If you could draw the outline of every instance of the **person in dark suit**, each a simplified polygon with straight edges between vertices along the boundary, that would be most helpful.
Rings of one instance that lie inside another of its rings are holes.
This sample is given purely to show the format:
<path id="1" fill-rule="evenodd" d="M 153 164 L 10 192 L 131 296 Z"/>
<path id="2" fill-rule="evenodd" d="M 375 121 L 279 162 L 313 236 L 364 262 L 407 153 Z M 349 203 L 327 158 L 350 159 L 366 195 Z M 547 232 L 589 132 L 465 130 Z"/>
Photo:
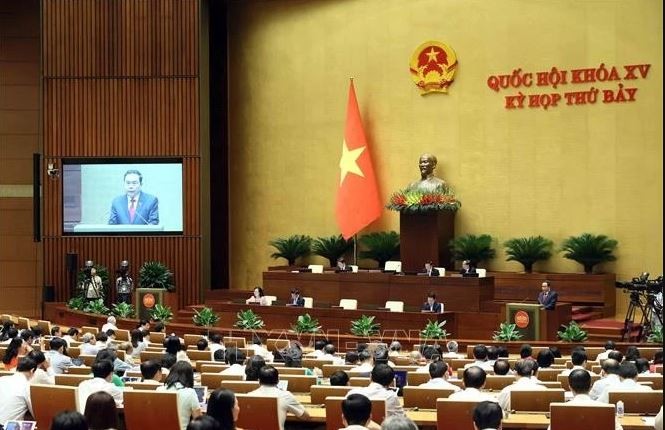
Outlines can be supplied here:
<path id="1" fill-rule="evenodd" d="M 553 310 L 555 307 L 558 299 L 558 295 L 555 291 L 551 290 L 549 281 L 544 281 L 541 285 L 542 290 L 538 297 L 538 303 L 541 305 L 542 309 L 549 310 Z"/>
<path id="2" fill-rule="evenodd" d="M 337 261 L 335 271 L 336 273 L 343 272 L 351 272 L 352 268 L 348 265 L 347 265 L 343 256 L 342 256 L 337 259 Z"/>
<path id="3" fill-rule="evenodd" d="M 460 270 L 460 274 L 464 275 L 465 274 L 473 274 L 477 273 L 475 267 L 472 266 L 470 260 L 464 260 L 462 264 L 462 269 Z"/>
<path id="4" fill-rule="evenodd" d="M 442 308 L 442 304 L 436 301 L 436 297 L 435 293 L 431 292 L 428 295 L 427 300 L 421 307 L 421 312 L 426 312 L 441 313 Z"/>
<path id="5" fill-rule="evenodd" d="M 116 197 L 112 203 L 108 224 L 126 224 L 143 225 L 150 224 L 155 225 L 159 224 L 159 218 L 158 201 L 157 197 L 141 191 L 142 181 L 142 174 L 137 170 L 128 170 L 124 176 L 124 186 L 127 194 Z"/>
<path id="6" fill-rule="evenodd" d="M 299 290 L 295 288 L 291 290 L 291 297 L 288 303 L 287 302 L 287 306 L 304 307 L 305 301 L 300 295 L 300 291 Z"/>
<path id="7" fill-rule="evenodd" d="M 438 269 L 434 268 L 431 261 L 427 261 L 425 264 L 425 268 L 424 273 L 428 276 L 434 276 L 436 277 L 440 275 L 440 273 Z"/>

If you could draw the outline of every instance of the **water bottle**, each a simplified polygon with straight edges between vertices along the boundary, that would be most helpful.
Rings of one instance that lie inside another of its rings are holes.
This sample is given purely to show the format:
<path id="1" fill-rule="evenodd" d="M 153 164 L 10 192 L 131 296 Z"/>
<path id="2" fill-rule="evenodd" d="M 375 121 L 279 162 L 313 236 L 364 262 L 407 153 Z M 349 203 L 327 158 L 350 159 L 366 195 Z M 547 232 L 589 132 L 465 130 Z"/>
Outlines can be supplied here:
<path id="1" fill-rule="evenodd" d="M 623 401 L 619 400 L 616 404 L 616 413 L 617 417 L 623 417 L 624 415 L 624 405 Z"/>

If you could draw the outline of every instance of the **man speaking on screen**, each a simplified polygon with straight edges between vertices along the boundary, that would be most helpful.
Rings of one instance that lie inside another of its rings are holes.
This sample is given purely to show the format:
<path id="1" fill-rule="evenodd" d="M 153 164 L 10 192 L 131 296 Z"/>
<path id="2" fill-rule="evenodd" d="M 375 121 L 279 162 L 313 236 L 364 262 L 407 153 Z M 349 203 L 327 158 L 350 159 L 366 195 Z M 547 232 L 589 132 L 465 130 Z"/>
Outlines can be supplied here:
<path id="1" fill-rule="evenodd" d="M 113 200 L 108 224 L 129 224 L 140 225 L 151 224 L 155 225 L 159 224 L 158 200 L 157 197 L 141 191 L 142 181 L 142 174 L 137 170 L 128 170 L 124 175 L 124 185 L 126 194 L 117 197 Z"/>

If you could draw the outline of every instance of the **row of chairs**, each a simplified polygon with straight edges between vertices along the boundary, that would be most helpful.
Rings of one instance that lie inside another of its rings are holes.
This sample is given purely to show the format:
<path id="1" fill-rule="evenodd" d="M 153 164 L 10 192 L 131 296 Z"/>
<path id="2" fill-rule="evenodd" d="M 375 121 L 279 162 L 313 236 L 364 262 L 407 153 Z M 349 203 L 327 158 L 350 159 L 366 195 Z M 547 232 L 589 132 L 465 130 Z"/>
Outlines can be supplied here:
<path id="1" fill-rule="evenodd" d="M 402 273 L 402 265 L 401 261 L 387 261 L 384 266 L 384 271 L 393 271 L 397 273 Z M 314 273 L 324 273 L 324 266 L 317 264 L 311 264 L 307 267 Z M 444 277 L 447 270 L 443 267 L 435 267 L 438 271 L 440 277 Z M 480 277 L 486 277 L 486 269 L 477 268 L 476 271 Z M 358 272 L 358 266 L 354 265 L 350 265 L 350 267 L 354 273 Z"/>

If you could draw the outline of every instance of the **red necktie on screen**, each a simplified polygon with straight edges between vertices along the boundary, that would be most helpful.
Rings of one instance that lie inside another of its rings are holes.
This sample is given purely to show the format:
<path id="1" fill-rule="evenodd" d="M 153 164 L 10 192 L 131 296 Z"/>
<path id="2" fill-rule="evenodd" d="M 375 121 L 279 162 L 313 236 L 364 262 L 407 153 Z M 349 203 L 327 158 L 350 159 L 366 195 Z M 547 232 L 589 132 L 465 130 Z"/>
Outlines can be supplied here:
<path id="1" fill-rule="evenodd" d="M 132 198 L 130 202 L 129 213 L 130 219 L 130 223 L 133 223 L 133 221 L 135 217 L 135 209 L 136 211 L 135 205 L 136 199 L 134 198 Z"/>

